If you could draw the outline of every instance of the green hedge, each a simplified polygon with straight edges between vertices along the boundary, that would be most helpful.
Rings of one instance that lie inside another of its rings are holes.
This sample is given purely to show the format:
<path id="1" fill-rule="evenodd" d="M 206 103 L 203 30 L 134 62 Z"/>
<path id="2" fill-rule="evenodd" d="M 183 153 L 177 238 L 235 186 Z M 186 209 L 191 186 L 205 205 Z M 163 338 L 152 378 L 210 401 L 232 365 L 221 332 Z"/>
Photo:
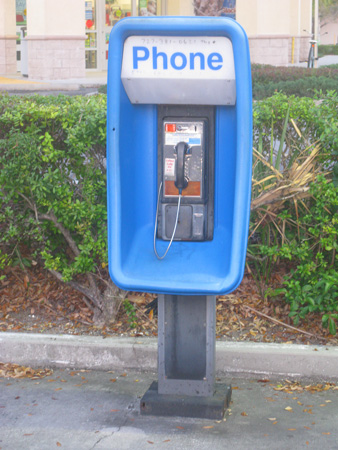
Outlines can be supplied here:
<path id="1" fill-rule="evenodd" d="M 338 95 L 332 92 L 315 100 L 306 97 L 300 98 L 279 93 L 267 99 L 254 103 L 254 146 L 258 152 L 254 152 L 253 176 L 252 209 L 248 250 L 248 263 L 263 298 L 274 295 L 283 295 L 290 308 L 290 315 L 296 324 L 310 313 L 316 313 L 321 315 L 324 328 L 328 327 L 332 334 L 336 334 L 336 323 L 338 319 L 338 260 L 337 256 L 338 244 L 338 110 Z M 271 281 L 273 273 L 280 272 L 281 267 L 288 270 L 282 284 L 271 290 Z"/>
<path id="2" fill-rule="evenodd" d="M 31 96 L 23 97 L 0 95 L 0 248 L 3 256 L 7 255 L 8 261 L 17 258 L 21 261 L 25 261 L 19 254 L 22 244 L 29 248 L 31 253 L 26 260 L 39 260 L 57 277 L 70 283 L 89 298 L 93 307 L 102 311 L 102 300 L 97 281 L 91 274 L 98 274 L 107 263 L 105 160 L 106 122 L 106 96 L 84 97 L 73 97 Z M 83 283 L 73 281 L 80 275 L 86 275 Z"/>
<path id="3" fill-rule="evenodd" d="M 310 69 L 299 67 L 277 67 L 266 65 L 254 65 L 252 67 L 253 95 L 254 99 L 259 100 L 271 96 L 275 92 L 282 92 L 288 95 L 295 95 L 299 97 L 314 97 L 317 91 L 321 91 L 325 93 L 331 90 L 337 90 L 338 86 L 338 67 L 334 66 L 323 67 L 316 69 Z"/>
<path id="4" fill-rule="evenodd" d="M 107 281 L 107 242 L 105 145 L 106 141 L 106 95 L 88 97 L 40 96 L 23 97 L 0 95 L 0 265 L 4 266 L 18 259 L 28 265 L 33 260 L 39 261 L 56 276 L 71 284 L 85 294 L 93 306 L 102 310 L 107 299 L 103 294 Z M 295 156 L 307 151 L 313 143 L 320 142 L 322 150 L 318 155 L 319 163 L 329 170 L 335 170 L 335 164 L 338 154 L 338 98 L 335 91 L 316 99 L 295 97 L 279 93 L 262 101 L 254 102 L 253 114 L 254 124 L 254 146 L 268 163 L 273 165 L 282 142 L 284 155 L 280 168 L 292 166 Z M 286 229 L 290 246 L 286 248 L 278 236 L 271 241 L 272 233 L 265 233 L 266 220 L 257 227 L 256 216 L 252 215 L 251 230 L 256 229 L 253 237 L 249 242 L 249 249 L 263 261 L 292 258 L 292 266 L 299 284 L 291 285 L 286 281 L 284 294 L 287 302 L 293 292 L 299 296 L 300 301 L 292 305 L 295 320 L 308 312 L 307 296 L 303 297 L 302 284 L 314 286 L 319 295 L 328 285 L 315 283 L 317 275 L 323 278 L 326 269 L 331 291 L 335 296 L 334 284 L 337 261 L 334 257 L 334 238 L 338 225 L 326 215 L 335 208 L 336 197 L 334 184 L 321 181 L 321 189 L 313 190 L 313 198 L 327 198 L 327 203 L 320 205 L 316 202 L 309 204 L 309 211 L 314 214 L 313 219 L 296 212 L 291 201 L 284 204 L 284 214 L 297 214 L 306 229 L 313 225 L 314 233 L 311 239 L 324 232 L 320 217 L 324 218 L 330 229 L 330 241 L 326 240 L 327 250 L 319 267 L 316 254 L 305 249 L 304 245 L 310 239 L 308 235 L 303 235 L 294 228 Z M 324 314 L 324 323 L 334 329 L 334 304 L 328 302 L 324 292 L 320 310 L 311 309 Z M 299 272 L 304 256 L 312 263 L 311 274 L 306 278 L 303 272 Z M 253 200 L 260 194 L 254 186 Z M 21 255 L 22 244 L 29 252 Z M 273 220 L 283 222 L 284 216 Z M 258 264 L 258 270 L 266 270 Z M 326 312 L 325 303 L 331 309 Z"/>
<path id="5" fill-rule="evenodd" d="M 338 55 L 338 45 L 319 45 L 318 48 L 318 57 L 322 57 L 328 55 Z"/>

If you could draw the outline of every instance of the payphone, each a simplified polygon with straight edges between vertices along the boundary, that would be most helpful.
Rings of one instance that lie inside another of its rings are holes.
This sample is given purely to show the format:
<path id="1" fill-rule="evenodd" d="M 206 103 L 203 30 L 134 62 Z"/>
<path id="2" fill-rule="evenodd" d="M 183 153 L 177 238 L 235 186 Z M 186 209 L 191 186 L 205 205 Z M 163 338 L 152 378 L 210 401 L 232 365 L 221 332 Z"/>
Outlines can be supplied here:
<path id="1" fill-rule="evenodd" d="M 170 106 L 160 106 L 158 110 L 158 190 L 159 194 L 157 237 L 166 240 L 170 240 L 174 234 L 174 240 L 193 241 L 200 241 L 211 240 L 213 236 L 214 202 L 214 111 L 214 107 L 182 107 Z M 178 199 L 181 194 L 180 210 L 178 214 Z M 175 224 L 177 225 L 174 233 Z"/>
<path id="2" fill-rule="evenodd" d="M 147 17 L 123 19 L 113 28 L 109 41 L 107 119 L 108 247 L 110 277 L 120 288 L 130 291 L 152 292 L 158 295 L 158 383 L 150 388 L 141 401 L 141 412 L 145 414 L 173 414 L 199 417 L 220 418 L 230 398 L 231 389 L 222 387 L 219 394 L 215 385 L 215 357 L 216 295 L 230 293 L 240 284 L 244 272 L 250 208 L 252 139 L 252 106 L 251 77 L 248 39 L 242 27 L 233 20 L 220 17 Z"/>
<path id="3" fill-rule="evenodd" d="M 239 285 L 244 272 L 250 208 L 252 136 L 252 103 L 250 62 L 248 41 L 244 31 L 238 23 L 227 18 L 171 17 L 123 18 L 111 32 L 108 72 L 107 160 L 108 190 L 108 249 L 110 274 L 115 283 L 123 289 L 165 294 L 200 295 L 224 294 L 230 292 Z M 154 247 L 161 258 L 165 254 L 171 242 L 170 252 L 161 261 L 155 256 Z"/>

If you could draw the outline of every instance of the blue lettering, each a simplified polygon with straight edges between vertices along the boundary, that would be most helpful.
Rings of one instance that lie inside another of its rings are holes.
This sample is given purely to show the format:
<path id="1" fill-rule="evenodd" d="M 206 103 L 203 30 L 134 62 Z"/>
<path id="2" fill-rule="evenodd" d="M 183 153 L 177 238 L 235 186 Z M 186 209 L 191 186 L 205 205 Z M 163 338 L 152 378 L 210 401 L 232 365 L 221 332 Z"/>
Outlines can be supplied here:
<path id="1" fill-rule="evenodd" d="M 170 61 L 172 67 L 177 70 L 181 70 L 185 68 L 187 64 L 187 58 L 184 54 L 180 52 L 176 52 L 171 56 Z M 177 57 L 181 58 L 181 65 L 179 65 L 176 63 L 176 59 Z"/>
<path id="2" fill-rule="evenodd" d="M 138 69 L 138 62 L 147 60 L 149 57 L 149 52 L 148 48 L 144 47 L 133 47 L 133 69 Z M 141 53 L 139 56 L 139 52 L 143 52 L 143 56 Z"/>
<path id="3" fill-rule="evenodd" d="M 198 53 L 190 53 L 190 70 L 194 70 L 195 68 L 195 58 L 198 57 L 199 57 L 200 61 L 200 70 L 205 70 L 205 55 L 200 52 L 196 52 Z"/>
<path id="4" fill-rule="evenodd" d="M 213 52 L 215 53 L 212 53 L 208 56 L 207 63 L 210 69 L 213 70 L 218 70 L 222 68 L 223 64 L 223 59 L 221 54 L 219 53 Z"/>
<path id="5" fill-rule="evenodd" d="M 146 61 L 152 56 L 152 66 L 154 70 L 160 69 L 164 70 L 168 70 L 168 64 L 174 69 L 180 71 L 184 69 L 188 66 L 190 70 L 205 70 L 207 63 L 208 69 L 215 71 L 220 70 L 223 66 L 223 58 L 221 54 L 217 52 L 211 53 L 207 56 L 200 52 L 190 52 L 188 56 L 181 52 L 176 52 L 171 55 L 170 60 L 168 54 L 163 51 L 158 51 L 157 45 L 152 47 L 152 55 L 150 55 L 150 50 L 144 46 L 133 47 L 133 69 L 139 69 L 139 62 Z M 188 57 L 189 59 L 189 66 L 188 63 Z"/>
<path id="6" fill-rule="evenodd" d="M 163 67 L 163 69 L 168 69 L 168 58 L 166 53 L 162 52 L 157 52 L 157 47 L 153 47 L 153 69 L 158 69 L 158 66 L 157 61 L 158 57 L 162 57 Z"/>

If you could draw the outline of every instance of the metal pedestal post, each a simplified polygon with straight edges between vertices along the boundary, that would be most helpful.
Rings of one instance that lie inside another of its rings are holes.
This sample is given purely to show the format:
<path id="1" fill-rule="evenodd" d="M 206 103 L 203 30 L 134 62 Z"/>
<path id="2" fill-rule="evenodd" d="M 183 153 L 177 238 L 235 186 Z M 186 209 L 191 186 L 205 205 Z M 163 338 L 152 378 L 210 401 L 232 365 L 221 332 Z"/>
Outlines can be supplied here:
<path id="1" fill-rule="evenodd" d="M 216 296 L 202 296 L 158 295 L 158 383 L 154 382 L 141 400 L 141 413 L 152 415 L 180 416 L 216 419 L 222 418 L 231 398 L 231 387 L 226 385 L 215 385 L 215 339 L 216 317 Z"/>

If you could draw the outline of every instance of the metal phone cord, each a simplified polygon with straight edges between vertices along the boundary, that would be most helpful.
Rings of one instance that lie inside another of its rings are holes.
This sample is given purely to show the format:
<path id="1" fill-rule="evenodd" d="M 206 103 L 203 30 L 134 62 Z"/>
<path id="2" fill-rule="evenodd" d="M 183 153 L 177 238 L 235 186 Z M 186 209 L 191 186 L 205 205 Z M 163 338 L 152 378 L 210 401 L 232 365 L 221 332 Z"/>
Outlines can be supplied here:
<path id="1" fill-rule="evenodd" d="M 156 239 L 157 229 L 158 215 L 158 211 L 162 187 L 162 183 L 161 181 L 159 188 L 157 200 L 156 214 L 154 232 L 153 247 L 154 245 L 154 252 L 156 256 L 159 260 L 163 260 L 167 254 L 171 246 L 176 233 L 176 229 L 177 227 L 180 208 L 182 193 L 181 195 L 181 190 L 179 190 L 179 196 L 178 201 L 176 218 L 174 227 L 172 235 L 169 243 L 167 248 L 165 252 L 162 256 L 159 255 L 156 248 Z"/>

